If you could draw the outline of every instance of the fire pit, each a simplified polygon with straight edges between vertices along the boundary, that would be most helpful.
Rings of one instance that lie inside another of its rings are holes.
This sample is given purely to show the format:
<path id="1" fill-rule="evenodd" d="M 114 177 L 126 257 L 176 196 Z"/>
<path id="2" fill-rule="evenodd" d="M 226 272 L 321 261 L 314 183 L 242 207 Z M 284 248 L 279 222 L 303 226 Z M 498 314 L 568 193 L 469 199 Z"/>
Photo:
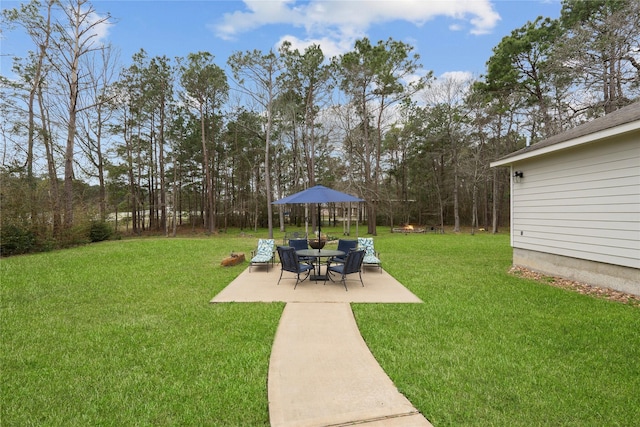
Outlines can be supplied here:
<path id="1" fill-rule="evenodd" d="M 425 233 L 425 229 L 423 228 L 417 228 L 410 224 L 408 224 L 401 227 L 395 228 L 394 227 L 392 231 L 395 233 Z"/>
<path id="2" fill-rule="evenodd" d="M 326 240 L 322 239 L 310 239 L 308 242 L 310 247 L 314 249 L 321 249 L 325 246 L 326 242 Z"/>

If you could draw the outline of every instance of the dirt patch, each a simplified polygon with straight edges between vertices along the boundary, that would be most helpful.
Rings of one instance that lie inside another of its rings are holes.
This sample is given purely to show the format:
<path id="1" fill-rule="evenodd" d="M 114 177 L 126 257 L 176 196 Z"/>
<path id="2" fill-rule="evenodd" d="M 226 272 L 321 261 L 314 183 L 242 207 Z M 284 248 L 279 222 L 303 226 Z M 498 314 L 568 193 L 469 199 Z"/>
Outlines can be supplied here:
<path id="1" fill-rule="evenodd" d="M 640 308 L 640 296 L 625 293 L 608 288 L 599 287 L 580 282 L 569 280 L 564 278 L 549 276 L 521 267 L 512 267 L 508 272 L 514 275 L 534 280 L 540 283 L 547 284 L 556 287 L 572 290 L 579 293 L 592 296 L 598 298 L 606 299 L 634 306 Z"/>

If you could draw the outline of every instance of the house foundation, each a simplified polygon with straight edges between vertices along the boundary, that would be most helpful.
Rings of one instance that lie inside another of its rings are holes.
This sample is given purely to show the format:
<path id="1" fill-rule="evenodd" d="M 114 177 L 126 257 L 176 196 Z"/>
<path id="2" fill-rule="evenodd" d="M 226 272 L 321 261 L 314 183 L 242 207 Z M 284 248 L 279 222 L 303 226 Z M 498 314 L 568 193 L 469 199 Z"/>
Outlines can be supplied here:
<path id="1" fill-rule="evenodd" d="M 621 266 L 552 254 L 517 248 L 513 248 L 513 265 L 536 271 L 548 275 L 586 283 L 590 285 L 609 288 L 622 292 L 640 296 L 640 270 L 635 268 Z"/>

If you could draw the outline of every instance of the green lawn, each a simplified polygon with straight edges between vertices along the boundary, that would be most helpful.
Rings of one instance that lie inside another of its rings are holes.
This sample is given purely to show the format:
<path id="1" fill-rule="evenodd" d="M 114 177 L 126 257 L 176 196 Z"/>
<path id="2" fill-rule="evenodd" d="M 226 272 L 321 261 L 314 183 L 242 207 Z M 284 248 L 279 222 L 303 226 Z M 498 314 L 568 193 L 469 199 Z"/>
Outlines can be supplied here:
<path id="1" fill-rule="evenodd" d="M 214 237 L 141 239 L 107 242 L 61 251 L 0 260 L 1 300 L 1 424 L 9 426 L 133 425 L 268 426 L 267 378 L 269 351 L 284 304 L 209 304 L 209 300 L 235 277 L 244 267 L 220 268 L 219 261 L 231 251 L 249 252 L 266 231 L 248 237 L 236 231 Z M 632 426 L 640 419 L 640 308 L 578 294 L 509 275 L 510 253 L 507 235 L 391 235 L 384 231 L 375 240 L 386 270 L 424 300 L 424 304 L 356 304 L 354 310 L 360 329 L 373 352 L 398 387 L 435 426 L 486 425 L 510 426 L 519 425 Z"/>

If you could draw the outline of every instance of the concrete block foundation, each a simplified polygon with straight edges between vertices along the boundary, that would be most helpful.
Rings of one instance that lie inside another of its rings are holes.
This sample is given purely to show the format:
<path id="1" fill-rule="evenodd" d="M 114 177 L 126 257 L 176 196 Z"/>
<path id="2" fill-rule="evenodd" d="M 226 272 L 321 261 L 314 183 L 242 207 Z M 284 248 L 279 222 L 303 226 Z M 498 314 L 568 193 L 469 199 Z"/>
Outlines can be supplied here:
<path id="1" fill-rule="evenodd" d="M 575 258 L 518 248 L 513 248 L 513 265 L 522 267 L 548 275 L 581 282 L 594 286 L 610 288 L 622 292 L 640 296 L 640 270 L 633 268 Z"/>

